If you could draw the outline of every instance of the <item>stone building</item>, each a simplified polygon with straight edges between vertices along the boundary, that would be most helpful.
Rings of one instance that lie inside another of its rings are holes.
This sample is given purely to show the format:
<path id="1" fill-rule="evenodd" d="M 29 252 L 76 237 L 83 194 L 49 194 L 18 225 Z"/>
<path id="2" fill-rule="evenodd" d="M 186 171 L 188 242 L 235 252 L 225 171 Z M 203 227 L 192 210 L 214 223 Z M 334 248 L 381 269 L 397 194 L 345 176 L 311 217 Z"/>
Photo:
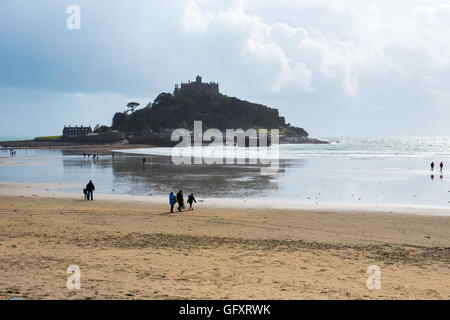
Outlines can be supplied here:
<path id="1" fill-rule="evenodd" d="M 215 95 L 219 95 L 219 84 L 212 82 L 207 83 L 203 83 L 201 76 L 198 75 L 195 82 L 191 82 L 185 83 L 182 82 L 179 87 L 176 83 L 174 91 L 174 96 L 180 95 L 199 94 Z"/>
<path id="2" fill-rule="evenodd" d="M 93 132 L 90 126 L 88 127 L 79 126 L 81 127 L 76 126 L 74 127 L 69 126 L 65 126 L 63 130 L 63 138 L 76 138 L 83 137 Z"/>

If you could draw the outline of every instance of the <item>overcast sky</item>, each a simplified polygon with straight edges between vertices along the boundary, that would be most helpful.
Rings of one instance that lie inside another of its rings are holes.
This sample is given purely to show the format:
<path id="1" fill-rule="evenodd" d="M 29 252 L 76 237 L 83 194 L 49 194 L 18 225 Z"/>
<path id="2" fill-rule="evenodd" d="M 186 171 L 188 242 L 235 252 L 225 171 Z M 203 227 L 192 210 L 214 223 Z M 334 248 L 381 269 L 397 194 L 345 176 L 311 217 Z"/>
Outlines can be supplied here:
<path id="1" fill-rule="evenodd" d="M 94 125 L 98 123 L 110 125 L 113 113 L 124 110 L 127 102 L 136 101 L 144 105 L 151 101 L 161 92 L 172 92 L 175 83 L 194 79 L 198 73 L 207 81 L 218 81 L 222 93 L 277 108 L 288 122 L 306 129 L 313 136 L 450 135 L 450 5 L 448 1 L 418 0 L 373 1 L 349 0 L 276 0 L 223 1 L 199 0 L 184 1 L 104 0 L 1 0 L 0 8 L 0 137 L 49 135 L 60 134 L 64 125 Z M 81 8 L 81 30 L 67 29 L 67 8 L 74 3 Z"/>

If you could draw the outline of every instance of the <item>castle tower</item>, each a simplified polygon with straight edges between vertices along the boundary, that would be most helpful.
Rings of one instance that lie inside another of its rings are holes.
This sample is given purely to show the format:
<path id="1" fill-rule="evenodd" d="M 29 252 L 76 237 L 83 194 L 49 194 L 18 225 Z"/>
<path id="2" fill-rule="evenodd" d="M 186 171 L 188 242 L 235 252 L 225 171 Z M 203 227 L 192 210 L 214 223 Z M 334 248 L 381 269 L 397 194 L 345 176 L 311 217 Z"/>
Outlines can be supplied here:
<path id="1" fill-rule="evenodd" d="M 207 83 L 202 83 L 202 79 L 200 75 L 196 75 L 195 81 L 189 81 L 186 83 L 181 82 L 181 85 L 176 84 L 174 90 L 174 95 L 197 94 L 219 95 L 220 94 L 219 90 L 218 83 L 211 82 Z"/>

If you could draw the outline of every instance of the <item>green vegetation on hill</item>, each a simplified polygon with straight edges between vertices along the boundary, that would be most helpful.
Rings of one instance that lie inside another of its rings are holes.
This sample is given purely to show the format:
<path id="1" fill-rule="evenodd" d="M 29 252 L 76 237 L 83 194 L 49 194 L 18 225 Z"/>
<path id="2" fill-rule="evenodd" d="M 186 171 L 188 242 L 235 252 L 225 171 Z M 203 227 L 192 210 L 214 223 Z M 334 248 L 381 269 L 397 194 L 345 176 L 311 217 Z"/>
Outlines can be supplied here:
<path id="1" fill-rule="evenodd" d="M 62 136 L 44 136 L 40 137 L 36 137 L 35 140 L 58 140 L 62 138 Z"/>

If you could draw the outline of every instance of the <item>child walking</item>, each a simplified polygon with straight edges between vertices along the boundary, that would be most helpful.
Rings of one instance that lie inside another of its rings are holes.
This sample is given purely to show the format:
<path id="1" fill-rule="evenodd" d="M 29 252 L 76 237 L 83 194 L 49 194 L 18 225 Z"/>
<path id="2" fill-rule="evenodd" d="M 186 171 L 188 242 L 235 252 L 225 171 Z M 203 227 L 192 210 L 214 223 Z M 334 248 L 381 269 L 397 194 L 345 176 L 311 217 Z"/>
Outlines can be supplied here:
<path id="1" fill-rule="evenodd" d="M 189 205 L 189 211 L 194 210 L 192 206 L 194 201 L 196 204 L 196 200 L 192 192 L 188 197 L 188 200 L 187 201 Z"/>

